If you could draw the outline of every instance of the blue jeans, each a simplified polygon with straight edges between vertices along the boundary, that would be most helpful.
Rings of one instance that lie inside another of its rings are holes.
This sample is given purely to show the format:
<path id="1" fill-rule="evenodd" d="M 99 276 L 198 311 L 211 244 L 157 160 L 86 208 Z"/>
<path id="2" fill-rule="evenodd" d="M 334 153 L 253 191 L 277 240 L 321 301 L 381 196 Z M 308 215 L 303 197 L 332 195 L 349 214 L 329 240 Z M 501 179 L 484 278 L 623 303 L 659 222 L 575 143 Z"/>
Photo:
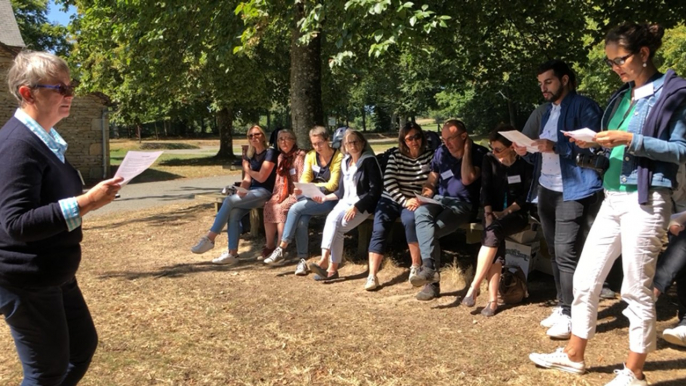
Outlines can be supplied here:
<path id="1" fill-rule="evenodd" d="M 443 205 L 427 204 L 421 205 L 415 212 L 416 233 L 419 244 L 423 266 L 432 269 L 438 269 L 440 262 L 440 250 L 438 246 L 438 240 L 442 237 L 447 235 L 457 230 L 459 226 L 470 221 L 474 214 L 473 208 L 471 204 L 466 202 L 460 201 L 457 198 L 445 197 L 437 195 L 433 198 Z"/>
<path id="2" fill-rule="evenodd" d="M 24 376 L 21 386 L 46 385 L 64 386 L 77 384 L 81 378 L 85 375 L 97 346 L 98 338 L 90 313 L 75 279 L 61 286 L 36 288 L 20 288 L 4 283 L 0 284 L 0 310 L 5 317 L 5 321 L 9 325 L 19 358 L 22 364 Z"/>
<path id="3" fill-rule="evenodd" d="M 415 217 L 415 212 L 409 210 L 396 202 L 383 196 L 377 205 L 374 216 L 373 230 L 370 243 L 368 250 L 372 253 L 384 254 L 386 246 L 386 239 L 396 220 L 400 217 L 405 230 L 406 240 L 408 244 L 417 243 L 418 241 L 416 232 Z"/>
<path id="4" fill-rule="evenodd" d="M 295 235 L 297 254 L 298 258 L 308 258 L 308 245 L 309 241 L 308 232 L 308 225 L 311 217 L 325 215 L 329 213 L 335 206 L 338 201 L 327 201 L 321 204 L 304 197 L 300 197 L 297 202 L 290 207 L 286 220 L 282 237 L 282 241 L 291 244 Z"/>
<path id="5" fill-rule="evenodd" d="M 270 198 L 272 193 L 263 188 L 256 188 L 251 190 L 242 198 L 236 194 L 227 196 L 216 216 L 210 231 L 217 234 L 221 233 L 224 226 L 228 221 L 228 250 L 237 250 L 240 233 L 240 220 L 252 209 L 262 207 Z"/>

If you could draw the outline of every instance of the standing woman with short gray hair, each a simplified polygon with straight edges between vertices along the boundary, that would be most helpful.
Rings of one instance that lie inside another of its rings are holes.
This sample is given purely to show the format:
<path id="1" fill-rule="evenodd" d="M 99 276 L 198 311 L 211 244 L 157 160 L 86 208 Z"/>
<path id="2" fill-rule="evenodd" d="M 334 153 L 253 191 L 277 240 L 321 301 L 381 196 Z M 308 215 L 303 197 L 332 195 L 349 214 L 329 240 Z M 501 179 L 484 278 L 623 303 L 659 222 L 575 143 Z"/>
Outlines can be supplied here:
<path id="1" fill-rule="evenodd" d="M 14 115 L 0 130 L 0 252 L 0 310 L 10 328 L 24 373 L 23 385 L 76 385 L 86 372 L 97 346 L 97 334 L 89 311 L 75 277 L 81 258 L 82 216 L 111 202 L 120 188 L 121 177 L 103 181 L 84 194 L 81 178 L 65 157 L 67 144 L 53 127 L 69 115 L 74 89 L 66 61 L 50 53 L 25 51 L 16 57 L 8 75 L 9 88 L 20 104 Z"/>

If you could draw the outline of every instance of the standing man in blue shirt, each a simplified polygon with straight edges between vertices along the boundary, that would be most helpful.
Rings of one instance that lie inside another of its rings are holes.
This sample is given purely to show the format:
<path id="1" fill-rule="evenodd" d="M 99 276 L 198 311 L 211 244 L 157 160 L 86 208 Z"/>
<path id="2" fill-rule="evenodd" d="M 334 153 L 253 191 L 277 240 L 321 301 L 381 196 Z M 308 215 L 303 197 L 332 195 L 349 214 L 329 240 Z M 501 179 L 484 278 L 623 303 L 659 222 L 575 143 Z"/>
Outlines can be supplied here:
<path id="1" fill-rule="evenodd" d="M 415 212 L 416 232 L 419 244 L 422 261 L 421 271 L 410 279 L 412 286 L 425 286 L 417 296 L 417 300 L 432 300 L 440 295 L 440 277 L 439 273 L 440 253 L 438 239 L 455 231 L 462 224 L 473 218 L 478 210 L 482 160 L 488 149 L 474 143 L 470 138 L 463 122 L 454 118 L 444 123 L 442 130 L 443 145 L 438 148 L 431 162 L 430 173 L 422 191 L 422 196 L 431 197 L 441 204 L 422 204 Z"/>
<path id="2" fill-rule="evenodd" d="M 562 132 L 588 128 L 596 132 L 600 130 L 602 111 L 596 102 L 574 92 L 575 74 L 565 62 L 553 59 L 539 66 L 537 79 L 544 98 L 549 103 L 541 118 L 538 139 L 533 142 L 539 152 L 527 153 L 526 147 L 515 146 L 516 152 L 534 165 L 534 176 L 529 194 L 529 201 L 538 200 L 538 210 L 545 240 L 553 261 L 553 272 L 558 293 L 559 305 L 550 316 L 541 322 L 541 326 L 548 328 L 547 335 L 557 339 L 569 339 L 571 332 L 571 304 L 573 300 L 573 277 L 586 237 L 602 201 L 602 179 L 597 171 L 576 165 L 576 154 L 590 152 L 569 142 Z"/>

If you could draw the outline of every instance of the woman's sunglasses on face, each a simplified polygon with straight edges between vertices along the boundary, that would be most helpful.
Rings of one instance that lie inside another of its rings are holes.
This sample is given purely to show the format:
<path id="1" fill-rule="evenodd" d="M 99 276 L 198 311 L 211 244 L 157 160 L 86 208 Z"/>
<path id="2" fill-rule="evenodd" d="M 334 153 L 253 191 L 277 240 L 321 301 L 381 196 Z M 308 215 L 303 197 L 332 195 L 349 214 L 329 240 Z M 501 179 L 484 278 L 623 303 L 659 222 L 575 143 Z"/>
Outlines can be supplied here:
<path id="1" fill-rule="evenodd" d="M 258 132 L 257 133 L 249 134 L 247 135 L 248 139 L 258 138 L 262 136 L 262 133 Z"/>
<path id="2" fill-rule="evenodd" d="M 491 151 L 492 149 L 493 154 L 499 154 L 505 151 L 508 148 L 502 148 L 490 147 Z"/>
<path id="3" fill-rule="evenodd" d="M 66 85 L 62 84 L 54 85 L 37 84 L 30 87 L 33 88 L 44 88 L 54 90 L 56 91 L 63 96 L 73 96 L 76 85 Z"/>
<path id="4" fill-rule="evenodd" d="M 405 142 L 408 143 L 414 141 L 419 141 L 421 140 L 421 136 L 420 134 L 416 134 L 412 136 L 405 137 Z"/>

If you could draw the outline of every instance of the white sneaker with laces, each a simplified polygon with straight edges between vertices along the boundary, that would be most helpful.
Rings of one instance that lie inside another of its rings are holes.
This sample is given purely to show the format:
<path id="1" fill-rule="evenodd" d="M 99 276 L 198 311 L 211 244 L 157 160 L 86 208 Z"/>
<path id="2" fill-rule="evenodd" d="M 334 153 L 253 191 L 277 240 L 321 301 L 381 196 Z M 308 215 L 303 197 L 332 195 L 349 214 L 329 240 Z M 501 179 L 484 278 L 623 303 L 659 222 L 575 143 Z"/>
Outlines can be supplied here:
<path id="1" fill-rule="evenodd" d="M 307 275 L 310 271 L 306 260 L 304 259 L 300 259 L 300 260 L 297 266 L 296 265 L 295 275 L 299 276 L 303 276 Z"/>
<path id="2" fill-rule="evenodd" d="M 276 247 L 269 257 L 264 260 L 264 264 L 270 265 L 274 265 L 283 262 L 285 259 L 284 255 L 286 255 L 281 247 Z"/>
<path id="3" fill-rule="evenodd" d="M 413 266 L 415 265 L 411 266 L 410 271 L 409 277 L 408 279 L 410 283 L 412 283 L 412 279 L 420 272 L 421 268 L 421 266 Z"/>
<path id="4" fill-rule="evenodd" d="M 375 276 L 369 276 L 366 282 L 364 289 L 368 291 L 371 291 L 379 287 L 379 282 L 377 277 Z"/>
<path id="5" fill-rule="evenodd" d="M 546 328 L 550 328 L 554 325 L 556 321 L 562 315 L 562 308 L 560 307 L 556 307 L 548 317 L 542 321 L 540 323 L 541 326 Z"/>
<path id="6" fill-rule="evenodd" d="M 214 264 L 227 265 L 232 265 L 237 263 L 238 261 L 238 256 L 236 255 L 232 255 L 227 251 L 223 253 L 218 257 L 212 260 L 213 265 Z"/>
<path id="7" fill-rule="evenodd" d="M 210 241 L 210 240 L 207 236 L 203 236 L 198 242 L 198 243 L 191 248 L 191 252 L 197 254 L 202 254 L 214 248 L 214 242 Z"/>
<path id="8" fill-rule="evenodd" d="M 531 353 L 528 358 L 537 365 L 545 368 L 556 369 L 577 374 L 583 374 L 585 371 L 585 365 L 584 361 L 578 362 L 571 361 L 564 351 L 564 348 L 559 348 L 554 352 L 549 354 Z"/>
<path id="9" fill-rule="evenodd" d="M 648 384 L 644 374 L 644 379 L 642 380 L 637 379 L 634 373 L 624 365 L 624 368 L 621 370 L 614 370 L 615 378 L 610 382 L 604 386 L 647 386 Z"/>
<path id="10" fill-rule="evenodd" d="M 569 339 L 571 336 L 571 317 L 564 314 L 558 317 L 554 325 L 548 329 L 546 333 L 549 337 L 557 339 Z"/>
<path id="11" fill-rule="evenodd" d="M 682 325 L 673 328 L 665 329 L 663 332 L 663 339 L 668 342 L 672 344 L 682 346 L 686 346 L 686 325 Z"/>

